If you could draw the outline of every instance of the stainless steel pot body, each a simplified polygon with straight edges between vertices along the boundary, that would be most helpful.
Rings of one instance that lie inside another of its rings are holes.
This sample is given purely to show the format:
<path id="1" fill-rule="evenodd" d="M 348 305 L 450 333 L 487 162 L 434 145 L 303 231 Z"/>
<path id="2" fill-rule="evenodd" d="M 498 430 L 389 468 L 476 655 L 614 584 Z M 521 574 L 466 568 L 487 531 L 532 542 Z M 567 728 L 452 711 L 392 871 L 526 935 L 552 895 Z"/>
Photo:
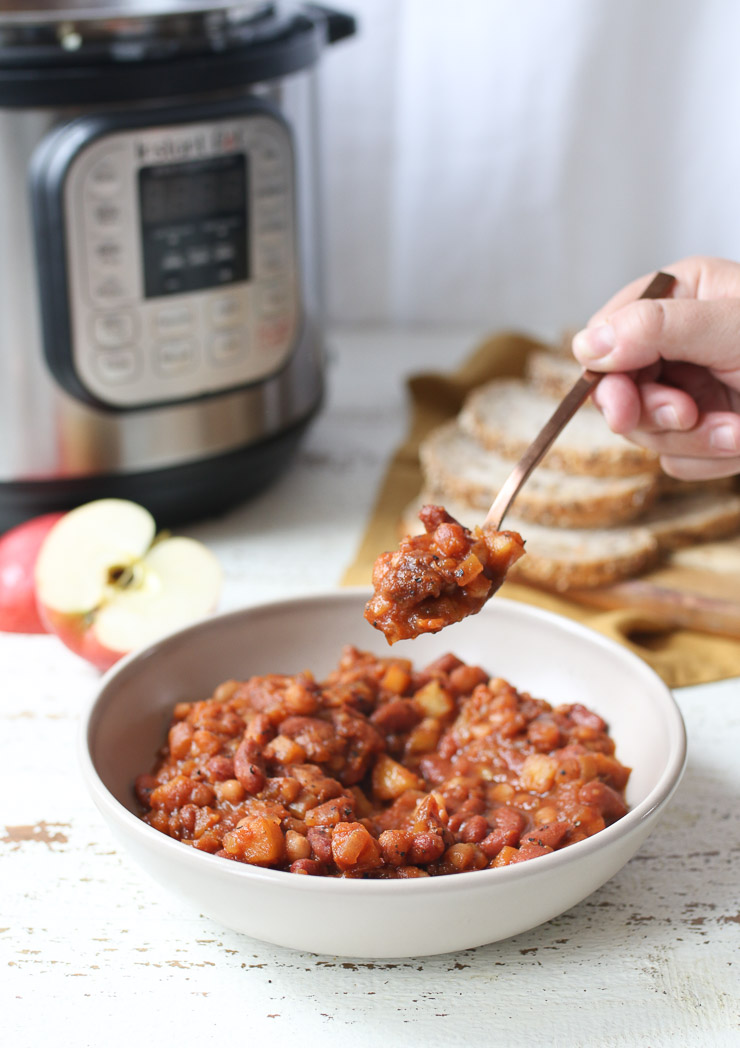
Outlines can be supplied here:
<path id="1" fill-rule="evenodd" d="M 315 70 L 308 71 L 209 99 L 202 96 L 166 99 L 167 106 L 240 99 L 266 101 L 281 113 L 293 137 L 295 157 L 295 201 L 301 321 L 287 364 L 276 374 L 262 381 L 220 394 L 136 410 L 111 410 L 85 402 L 65 391 L 50 372 L 43 348 L 38 254 L 46 249 L 34 243 L 34 220 L 29 181 L 33 155 L 53 130 L 83 115 L 114 113 L 122 107 L 87 107 L 83 109 L 0 108 L 0 398 L 0 484 L 89 479 L 94 493 L 96 476 L 158 470 L 221 455 L 272 437 L 308 419 L 320 400 L 323 383 L 322 317 L 319 269 L 319 221 L 317 193 Z M 156 126 L 158 102 L 125 106 L 125 111 L 148 114 Z"/>

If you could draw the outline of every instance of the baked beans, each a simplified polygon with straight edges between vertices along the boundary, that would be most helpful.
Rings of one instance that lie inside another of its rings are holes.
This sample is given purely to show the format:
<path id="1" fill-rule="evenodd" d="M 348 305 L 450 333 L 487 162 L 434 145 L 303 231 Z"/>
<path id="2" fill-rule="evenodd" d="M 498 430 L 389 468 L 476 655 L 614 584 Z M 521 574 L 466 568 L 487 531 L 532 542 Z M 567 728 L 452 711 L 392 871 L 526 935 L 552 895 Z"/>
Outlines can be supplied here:
<path id="1" fill-rule="evenodd" d="M 547 854 L 597 833 L 627 813 L 624 792 L 630 772 L 615 756 L 615 747 L 602 718 L 579 703 L 554 706 L 450 654 L 417 671 L 405 658 L 383 658 L 346 646 L 336 669 L 320 684 L 308 671 L 292 676 L 275 674 L 222 683 L 208 699 L 176 705 L 166 741 L 152 772 L 137 776 L 135 790 L 145 823 L 191 847 L 228 860 L 307 875 L 377 878 L 435 876 L 509 865 Z"/>
<path id="2" fill-rule="evenodd" d="M 391 644 L 400 639 L 412 638 L 422 633 L 436 633 L 446 626 L 480 610 L 483 605 L 501 586 L 508 570 L 524 553 L 524 543 L 519 533 L 476 528 L 471 532 L 440 506 L 426 505 L 418 512 L 426 533 L 403 538 L 397 551 L 382 553 L 374 563 L 372 578 L 374 594 L 366 606 L 365 617 L 374 627 L 382 631 Z"/>

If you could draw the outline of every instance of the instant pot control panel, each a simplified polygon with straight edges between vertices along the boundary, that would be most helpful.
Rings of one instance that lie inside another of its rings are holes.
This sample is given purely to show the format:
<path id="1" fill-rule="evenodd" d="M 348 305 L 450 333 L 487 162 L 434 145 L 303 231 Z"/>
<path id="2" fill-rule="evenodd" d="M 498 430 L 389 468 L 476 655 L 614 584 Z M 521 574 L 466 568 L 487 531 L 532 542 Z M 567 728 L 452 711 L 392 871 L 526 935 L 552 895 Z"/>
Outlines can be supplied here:
<path id="1" fill-rule="evenodd" d="M 152 118 L 82 118 L 52 133 L 38 149 L 31 168 L 45 354 L 57 381 L 73 394 L 95 404 L 121 410 L 177 402 L 258 383 L 282 369 L 294 350 L 300 321 L 299 282 L 295 221 L 294 161 L 290 129 L 281 117 L 264 104 L 242 102 L 239 111 L 223 114 L 223 106 L 194 120 L 192 110 Z"/>

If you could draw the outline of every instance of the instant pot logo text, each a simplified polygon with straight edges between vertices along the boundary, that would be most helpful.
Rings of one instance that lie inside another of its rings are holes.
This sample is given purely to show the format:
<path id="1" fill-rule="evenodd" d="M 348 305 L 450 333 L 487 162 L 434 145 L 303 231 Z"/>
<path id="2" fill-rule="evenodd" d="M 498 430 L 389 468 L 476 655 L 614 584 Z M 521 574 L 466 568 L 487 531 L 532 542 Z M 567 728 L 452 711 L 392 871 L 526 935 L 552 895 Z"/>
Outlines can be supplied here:
<path id="1" fill-rule="evenodd" d="M 182 161 L 232 152 L 245 148 L 245 137 L 242 128 L 215 127 L 205 130 L 200 130 L 188 135 L 167 136 L 159 138 L 147 137 L 136 142 L 136 153 L 138 160 L 144 163 L 161 163 Z"/>

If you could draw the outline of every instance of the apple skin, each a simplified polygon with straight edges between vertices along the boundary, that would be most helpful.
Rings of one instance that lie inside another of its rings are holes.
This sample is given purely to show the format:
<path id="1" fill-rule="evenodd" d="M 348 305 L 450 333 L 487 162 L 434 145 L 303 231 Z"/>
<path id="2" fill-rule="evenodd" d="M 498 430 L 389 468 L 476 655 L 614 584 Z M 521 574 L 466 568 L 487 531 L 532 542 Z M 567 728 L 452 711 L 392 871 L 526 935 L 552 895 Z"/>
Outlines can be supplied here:
<path id="1" fill-rule="evenodd" d="M 35 517 L 12 528 L 0 537 L 0 632 L 12 632 L 28 634 L 47 633 L 37 608 L 34 573 L 39 550 L 48 532 L 65 513 L 57 512 Z"/>
<path id="2" fill-rule="evenodd" d="M 91 664 L 103 673 L 127 653 L 110 650 L 98 641 L 85 616 L 72 616 L 57 612 L 38 603 L 38 615 L 47 632 L 54 635 L 72 652 Z"/>

